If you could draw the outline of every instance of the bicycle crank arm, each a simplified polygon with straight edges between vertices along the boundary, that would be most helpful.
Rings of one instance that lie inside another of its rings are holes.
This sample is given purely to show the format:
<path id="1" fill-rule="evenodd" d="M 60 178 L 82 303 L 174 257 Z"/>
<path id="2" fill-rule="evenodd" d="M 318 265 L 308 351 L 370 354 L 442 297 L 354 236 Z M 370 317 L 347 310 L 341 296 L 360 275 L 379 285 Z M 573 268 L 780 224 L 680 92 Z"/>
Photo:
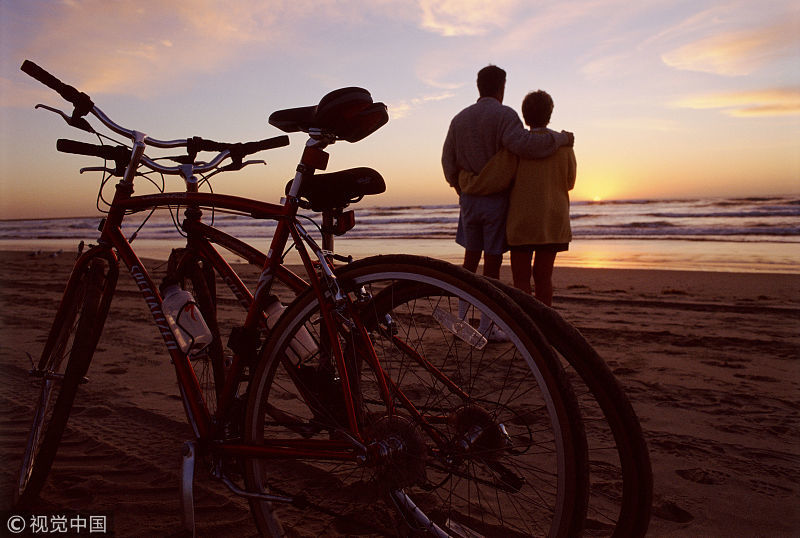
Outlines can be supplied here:
<path id="1" fill-rule="evenodd" d="M 254 499 L 272 502 L 278 502 L 303 505 L 303 499 L 262 493 L 249 492 L 241 489 L 237 486 L 227 477 L 223 476 L 221 479 L 231 492 L 239 496 L 249 499 Z"/>

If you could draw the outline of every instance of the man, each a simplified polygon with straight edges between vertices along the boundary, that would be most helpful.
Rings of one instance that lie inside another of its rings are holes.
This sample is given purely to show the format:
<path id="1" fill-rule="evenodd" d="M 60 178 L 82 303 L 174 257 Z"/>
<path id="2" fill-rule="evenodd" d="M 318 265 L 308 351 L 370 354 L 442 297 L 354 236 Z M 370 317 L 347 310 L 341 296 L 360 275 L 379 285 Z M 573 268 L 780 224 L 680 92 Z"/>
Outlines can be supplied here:
<path id="1" fill-rule="evenodd" d="M 460 213 L 456 241 L 465 248 L 464 267 L 473 272 L 477 270 L 482 253 L 484 257 L 484 275 L 498 279 L 505 243 L 505 222 L 508 206 L 507 191 L 485 195 L 474 195 L 462 193 L 458 183 L 460 169 L 477 176 L 493 155 L 503 148 L 522 158 L 533 159 L 549 157 L 562 145 L 572 145 L 574 140 L 573 134 L 565 131 L 558 133 L 550 131 L 532 132 L 525 129 L 516 112 L 511 108 L 502 104 L 506 79 L 505 70 L 490 64 L 478 72 L 477 85 L 479 92 L 479 101 L 460 112 L 452 120 L 443 146 L 442 163 L 445 179 L 459 194 Z"/>

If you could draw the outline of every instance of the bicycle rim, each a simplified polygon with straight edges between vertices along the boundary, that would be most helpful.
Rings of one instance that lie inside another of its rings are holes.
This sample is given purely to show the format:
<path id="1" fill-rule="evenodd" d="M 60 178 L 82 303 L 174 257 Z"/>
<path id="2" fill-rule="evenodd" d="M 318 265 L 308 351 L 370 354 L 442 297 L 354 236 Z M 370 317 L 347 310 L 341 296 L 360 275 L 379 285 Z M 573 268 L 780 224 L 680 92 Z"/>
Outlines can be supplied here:
<path id="1" fill-rule="evenodd" d="M 348 479 L 305 461 L 319 475 L 339 486 L 318 495 L 334 499 L 340 511 L 321 532 L 347 534 L 343 521 L 366 521 L 377 534 L 405 534 L 417 532 L 446 536 L 550 536 L 574 534 L 582 523 L 586 492 L 583 477 L 585 447 L 577 407 L 554 359 L 529 335 L 537 330 L 514 318 L 524 318 L 502 294 L 470 273 L 462 272 L 450 265 L 414 257 L 394 256 L 360 261 L 337 273 L 352 295 L 362 288 L 373 298 L 361 302 L 360 315 L 369 330 L 377 357 L 389 383 L 394 414 L 389 417 L 376 382 L 360 385 L 360 394 L 373 422 L 366 430 L 374 436 L 364 444 L 401 446 L 393 459 L 371 465 L 350 465 Z M 488 317 L 511 337 L 511 342 L 484 342 L 477 319 L 470 335 L 476 338 L 471 345 L 445 325 L 459 314 L 459 303 L 468 303 L 466 318 Z M 302 524 L 303 516 L 277 504 L 253 503 L 254 514 L 264 530 Z M 246 439 L 256 441 L 267 413 L 265 382 L 258 377 L 251 396 L 246 428 Z M 250 463 L 249 485 L 269 491 L 280 466 Z M 352 476 L 360 491 L 369 493 L 366 499 L 343 497 Z M 363 359 L 352 366 L 366 372 Z M 271 361 L 277 361 L 274 346 Z"/>
<path id="2" fill-rule="evenodd" d="M 103 284 L 103 265 L 99 260 L 92 263 L 86 270 L 63 304 L 56 322 L 52 328 L 45 349 L 47 353 L 43 370 L 35 378 L 32 387 L 36 394 L 33 420 L 21 467 L 14 498 L 14 506 L 23 507 L 36 498 L 45 481 L 53 462 L 73 404 L 77 390 L 87 370 L 101 330 L 100 303 Z"/>

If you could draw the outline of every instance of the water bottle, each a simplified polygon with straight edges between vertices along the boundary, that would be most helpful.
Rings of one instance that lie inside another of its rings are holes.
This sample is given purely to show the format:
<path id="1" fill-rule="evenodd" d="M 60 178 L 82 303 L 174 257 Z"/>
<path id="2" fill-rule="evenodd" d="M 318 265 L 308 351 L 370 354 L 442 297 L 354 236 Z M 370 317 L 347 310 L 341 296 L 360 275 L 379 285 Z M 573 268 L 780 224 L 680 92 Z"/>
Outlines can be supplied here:
<path id="1" fill-rule="evenodd" d="M 182 289 L 176 284 L 167 284 L 162 291 L 163 297 L 162 303 L 165 316 L 179 346 L 184 353 L 195 355 L 201 351 L 212 341 L 213 337 L 191 293 Z"/>
<path id="2" fill-rule="evenodd" d="M 311 335 L 305 327 L 301 327 L 296 333 L 292 341 L 286 349 L 286 354 L 289 359 L 296 363 L 303 361 L 318 350 L 317 344 Z M 285 308 L 280 301 L 275 295 L 270 295 L 268 299 L 268 303 L 264 309 L 268 329 L 272 329 L 277 322 Z"/>
<path id="3" fill-rule="evenodd" d="M 480 332 L 470 325 L 468 321 L 458 318 L 448 311 L 442 309 L 438 307 L 433 310 L 433 317 L 438 321 L 440 325 L 471 346 L 479 350 L 483 349 L 487 343 L 487 339 Z"/>

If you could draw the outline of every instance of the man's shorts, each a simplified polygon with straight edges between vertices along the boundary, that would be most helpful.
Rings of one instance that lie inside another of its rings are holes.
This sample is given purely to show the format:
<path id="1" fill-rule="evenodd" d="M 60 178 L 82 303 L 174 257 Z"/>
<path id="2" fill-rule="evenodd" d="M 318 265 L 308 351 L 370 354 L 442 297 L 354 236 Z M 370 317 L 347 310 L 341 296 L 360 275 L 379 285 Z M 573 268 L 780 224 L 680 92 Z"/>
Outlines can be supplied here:
<path id="1" fill-rule="evenodd" d="M 505 229 L 508 206 L 508 199 L 507 192 L 495 195 L 483 196 L 475 196 L 464 194 L 460 195 L 460 212 L 456 238 L 456 242 L 467 250 L 472 251 L 483 251 L 487 254 L 494 255 L 500 255 L 506 250 L 505 241 Z"/>

